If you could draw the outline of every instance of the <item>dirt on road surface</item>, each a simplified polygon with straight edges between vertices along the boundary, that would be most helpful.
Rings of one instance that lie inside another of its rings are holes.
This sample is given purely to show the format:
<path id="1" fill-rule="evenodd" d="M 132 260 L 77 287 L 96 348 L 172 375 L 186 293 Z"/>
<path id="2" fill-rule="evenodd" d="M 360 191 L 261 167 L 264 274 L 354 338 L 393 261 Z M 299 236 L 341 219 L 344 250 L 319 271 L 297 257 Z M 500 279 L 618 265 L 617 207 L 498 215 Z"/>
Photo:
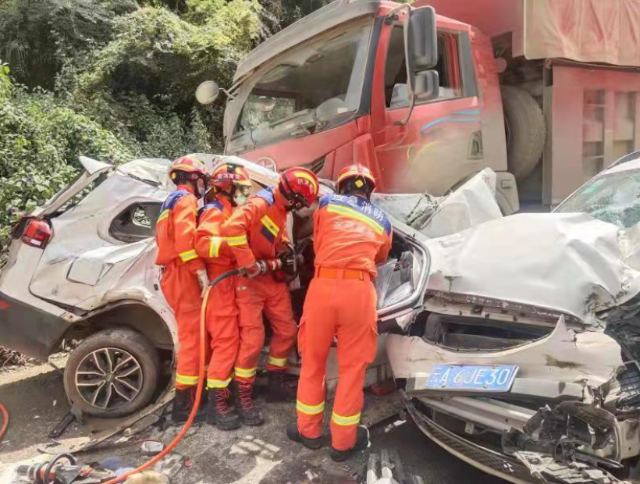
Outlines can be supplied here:
<path id="1" fill-rule="evenodd" d="M 178 445 L 174 459 L 175 465 L 171 479 L 172 484 L 298 484 L 317 483 L 321 484 L 354 483 L 364 468 L 368 453 L 364 453 L 343 464 L 336 464 L 330 460 L 326 449 L 313 452 L 289 441 L 284 434 L 284 429 L 295 417 L 295 406 L 291 404 L 267 404 L 259 399 L 266 416 L 265 425 L 258 427 L 245 427 L 233 432 L 224 432 L 203 424 L 198 426 Z M 69 410 L 62 383 L 62 375 L 47 365 L 18 368 L 0 373 L 0 400 L 6 407 L 10 415 L 10 427 L 0 446 L 0 482 L 5 483 L 5 477 L 16 463 L 40 457 L 46 446 L 54 443 L 48 437 L 49 432 L 60 422 Z M 444 451 L 427 439 L 409 422 L 403 423 L 395 416 L 371 428 L 372 445 L 369 452 L 395 448 L 399 451 L 407 473 L 421 476 L 426 483 L 456 484 L 462 482 L 473 482 L 477 484 L 499 483 L 504 482 L 477 471 Z M 76 455 L 80 462 L 98 462 L 114 456 L 119 466 L 134 467 L 148 459 L 141 453 L 141 440 L 154 439 L 167 443 L 179 432 L 177 426 L 163 429 L 153 426 L 131 437 L 121 434 L 93 449 Z M 64 446 L 72 444 L 87 434 L 87 429 L 74 422 L 57 441 Z"/>

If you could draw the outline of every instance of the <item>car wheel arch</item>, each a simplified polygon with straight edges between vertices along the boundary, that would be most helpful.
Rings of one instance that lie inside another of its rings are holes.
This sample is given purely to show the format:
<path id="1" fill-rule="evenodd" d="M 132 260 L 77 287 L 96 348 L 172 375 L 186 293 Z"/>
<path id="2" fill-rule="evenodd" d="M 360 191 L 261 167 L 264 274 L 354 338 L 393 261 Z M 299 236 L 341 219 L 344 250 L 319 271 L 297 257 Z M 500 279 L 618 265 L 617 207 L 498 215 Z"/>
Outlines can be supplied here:
<path id="1" fill-rule="evenodd" d="M 143 335 L 158 349 L 173 351 L 175 343 L 169 323 L 154 309 L 149 306 L 138 301 L 130 300 L 124 300 L 111 303 L 87 314 L 84 318 L 72 325 L 64 336 L 64 339 L 68 340 L 85 338 L 101 330 L 120 327 L 131 329 Z"/>

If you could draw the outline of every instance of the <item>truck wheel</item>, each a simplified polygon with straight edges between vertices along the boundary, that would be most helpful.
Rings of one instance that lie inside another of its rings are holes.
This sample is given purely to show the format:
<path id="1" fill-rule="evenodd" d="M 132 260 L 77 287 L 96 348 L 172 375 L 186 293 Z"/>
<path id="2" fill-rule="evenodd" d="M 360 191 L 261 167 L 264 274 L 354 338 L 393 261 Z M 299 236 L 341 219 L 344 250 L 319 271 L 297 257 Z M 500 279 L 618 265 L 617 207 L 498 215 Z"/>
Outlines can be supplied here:
<path id="1" fill-rule="evenodd" d="M 525 90 L 510 86 L 502 86 L 502 97 L 505 120 L 505 128 L 507 140 L 508 171 L 512 173 L 518 182 L 524 181 L 532 172 L 540 160 L 546 139 L 546 127 L 544 118 L 541 108 L 532 96 Z"/>
<path id="2" fill-rule="evenodd" d="M 120 417 L 129 415 L 139 410 L 149 403 L 157 386 L 160 367 L 158 352 L 146 337 L 135 331 L 127 329 L 109 329 L 97 333 L 87 338 L 71 353 L 65 369 L 64 378 L 65 391 L 71 403 L 87 415 L 99 417 Z"/>

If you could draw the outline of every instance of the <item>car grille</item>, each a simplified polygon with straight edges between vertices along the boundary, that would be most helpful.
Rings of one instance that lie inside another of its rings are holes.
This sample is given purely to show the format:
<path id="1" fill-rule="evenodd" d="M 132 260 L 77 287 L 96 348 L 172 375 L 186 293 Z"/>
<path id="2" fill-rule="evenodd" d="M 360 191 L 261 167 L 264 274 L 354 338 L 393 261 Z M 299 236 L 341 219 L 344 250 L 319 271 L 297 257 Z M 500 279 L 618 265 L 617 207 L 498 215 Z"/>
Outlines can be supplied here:
<path id="1" fill-rule="evenodd" d="M 539 482 L 534 479 L 526 467 L 518 461 L 501 454 L 479 446 L 460 437 L 439 426 L 416 408 L 412 402 L 407 402 L 407 408 L 417 425 L 432 439 L 438 443 L 447 447 L 454 452 L 462 455 L 466 458 L 495 471 L 505 478 L 509 478 L 529 482 Z"/>

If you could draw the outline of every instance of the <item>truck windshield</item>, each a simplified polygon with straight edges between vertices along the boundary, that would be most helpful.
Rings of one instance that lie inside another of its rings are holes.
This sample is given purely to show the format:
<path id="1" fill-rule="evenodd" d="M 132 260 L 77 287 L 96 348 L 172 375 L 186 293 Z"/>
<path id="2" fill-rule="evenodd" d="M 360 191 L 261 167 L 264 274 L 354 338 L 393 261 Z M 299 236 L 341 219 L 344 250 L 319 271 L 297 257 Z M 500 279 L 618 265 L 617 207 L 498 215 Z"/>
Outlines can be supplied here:
<path id="1" fill-rule="evenodd" d="M 274 67 L 246 80 L 239 89 L 237 98 L 227 109 L 237 109 L 237 113 L 230 113 L 236 118 L 227 148 L 229 152 L 237 153 L 294 136 L 303 136 L 334 127 L 351 119 L 360 106 L 372 22 L 368 20 L 337 31 L 331 35 L 325 35 L 302 48 L 285 53 Z"/>

